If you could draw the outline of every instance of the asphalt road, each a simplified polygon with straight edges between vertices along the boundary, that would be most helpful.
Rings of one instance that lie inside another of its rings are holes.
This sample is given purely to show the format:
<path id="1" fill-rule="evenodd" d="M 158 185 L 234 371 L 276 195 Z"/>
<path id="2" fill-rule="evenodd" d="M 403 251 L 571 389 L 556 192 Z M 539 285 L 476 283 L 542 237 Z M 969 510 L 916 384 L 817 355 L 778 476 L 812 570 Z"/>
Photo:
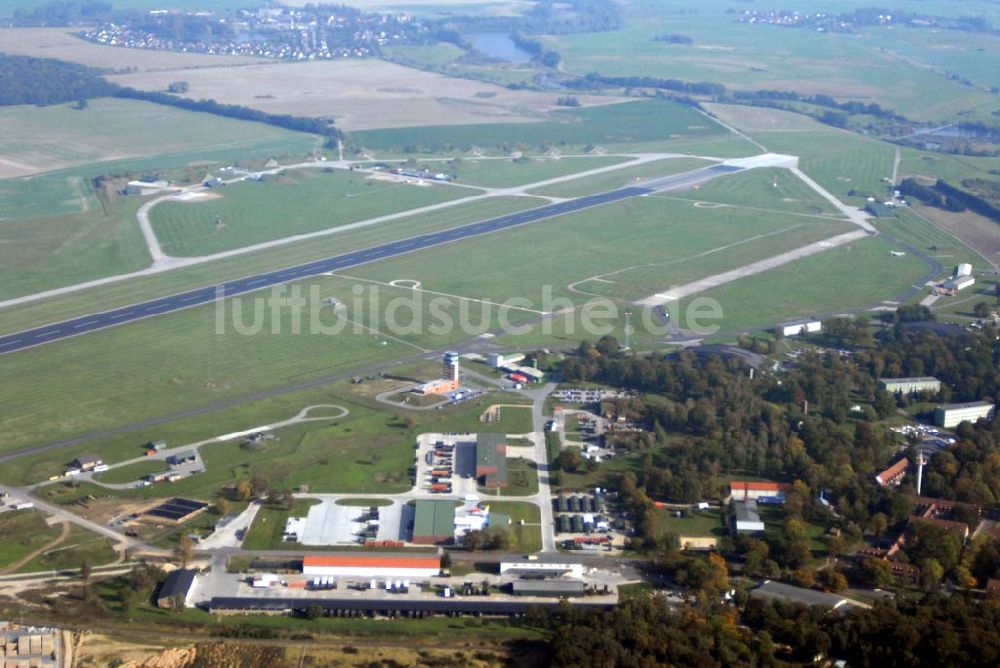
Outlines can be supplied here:
<path id="1" fill-rule="evenodd" d="M 569 200 L 458 227 L 399 240 L 304 264 L 234 280 L 36 328 L 0 337 L 0 354 L 15 352 L 55 341 L 155 316 L 209 303 L 220 297 L 231 297 L 329 272 L 340 271 L 368 263 L 476 236 L 483 235 L 638 196 L 692 187 L 716 177 L 743 169 L 734 165 L 719 164 L 693 171 L 651 180 L 639 185 Z"/>

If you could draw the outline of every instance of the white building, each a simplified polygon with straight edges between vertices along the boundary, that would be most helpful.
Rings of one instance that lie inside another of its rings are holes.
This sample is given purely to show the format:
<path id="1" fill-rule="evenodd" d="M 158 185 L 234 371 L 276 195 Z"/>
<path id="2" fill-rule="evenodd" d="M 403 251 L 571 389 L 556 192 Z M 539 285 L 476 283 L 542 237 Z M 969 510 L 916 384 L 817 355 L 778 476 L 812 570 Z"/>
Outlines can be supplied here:
<path id="1" fill-rule="evenodd" d="M 521 353 L 502 354 L 498 353 L 491 353 L 487 355 L 487 364 L 492 367 L 496 368 L 500 368 L 507 364 L 517 363 L 525 359 L 525 355 Z"/>
<path id="2" fill-rule="evenodd" d="M 981 418 L 991 419 L 994 414 L 994 404 L 985 401 L 939 405 L 935 411 L 935 424 L 940 427 L 947 428 L 952 428 L 964 421 L 974 422 Z"/>
<path id="3" fill-rule="evenodd" d="M 880 378 L 879 381 L 880 388 L 890 393 L 897 394 L 912 394 L 927 391 L 934 393 L 940 392 L 941 382 L 933 377 L 905 377 L 903 378 Z"/>
<path id="4" fill-rule="evenodd" d="M 437 576 L 441 571 L 440 556 L 434 553 L 404 552 L 359 552 L 326 553 L 321 555 L 308 555 L 303 558 L 303 576 L 323 576 L 373 578 L 425 578 Z"/>
<path id="5" fill-rule="evenodd" d="M 582 578 L 584 574 L 583 564 L 561 555 L 538 555 L 509 560 L 503 560 L 500 565 L 500 574 L 533 574 Z"/>
<path id="6" fill-rule="evenodd" d="M 804 321 L 802 322 L 791 323 L 782 326 L 782 332 L 785 337 L 796 336 L 805 333 L 815 333 L 821 331 L 821 321 Z"/>
<path id="7" fill-rule="evenodd" d="M 957 270 L 955 275 L 957 279 L 958 277 L 971 276 L 972 272 L 972 268 L 971 264 L 967 263 L 962 263 L 958 265 Z"/>

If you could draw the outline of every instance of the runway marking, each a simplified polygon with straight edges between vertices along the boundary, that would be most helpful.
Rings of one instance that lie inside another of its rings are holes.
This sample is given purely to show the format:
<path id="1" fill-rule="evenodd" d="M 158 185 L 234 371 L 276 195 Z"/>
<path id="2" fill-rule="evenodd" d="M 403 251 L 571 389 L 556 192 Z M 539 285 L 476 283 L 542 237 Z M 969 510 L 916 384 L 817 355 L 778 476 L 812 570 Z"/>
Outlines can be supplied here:
<path id="1" fill-rule="evenodd" d="M 38 339 L 47 338 L 56 335 L 62 332 L 59 330 L 54 330 L 52 331 L 36 334 L 35 338 Z"/>
<path id="2" fill-rule="evenodd" d="M 1 343 L 0 342 L 0 347 L 5 347 L 10 345 L 14 345 L 22 342 L 22 339 L 16 339 Z"/>
<path id="3" fill-rule="evenodd" d="M 99 321 L 96 320 L 90 320 L 82 323 L 74 324 L 72 328 L 77 329 L 95 324 Z"/>

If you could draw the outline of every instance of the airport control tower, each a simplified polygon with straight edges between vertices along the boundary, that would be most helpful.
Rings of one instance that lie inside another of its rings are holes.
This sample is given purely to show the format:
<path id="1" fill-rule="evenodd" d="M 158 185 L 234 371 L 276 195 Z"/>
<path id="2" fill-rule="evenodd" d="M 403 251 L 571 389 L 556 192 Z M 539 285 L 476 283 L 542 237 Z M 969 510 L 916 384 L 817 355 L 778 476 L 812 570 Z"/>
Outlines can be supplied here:
<path id="1" fill-rule="evenodd" d="M 456 352 L 446 352 L 443 359 L 443 373 L 442 377 L 446 380 L 457 382 L 459 381 L 459 375 L 460 371 L 459 366 L 459 354 Z"/>

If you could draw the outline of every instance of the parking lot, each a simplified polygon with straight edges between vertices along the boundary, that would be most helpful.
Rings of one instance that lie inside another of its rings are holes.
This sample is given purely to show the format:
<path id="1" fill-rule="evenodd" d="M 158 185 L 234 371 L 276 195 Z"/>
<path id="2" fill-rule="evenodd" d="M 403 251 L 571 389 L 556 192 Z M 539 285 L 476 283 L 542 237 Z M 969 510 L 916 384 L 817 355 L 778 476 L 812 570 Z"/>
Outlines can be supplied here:
<path id="1" fill-rule="evenodd" d="M 416 492 L 421 493 L 436 493 L 459 497 L 476 493 L 475 466 L 475 437 L 471 434 L 438 434 L 430 433 L 419 436 L 416 454 Z"/>

